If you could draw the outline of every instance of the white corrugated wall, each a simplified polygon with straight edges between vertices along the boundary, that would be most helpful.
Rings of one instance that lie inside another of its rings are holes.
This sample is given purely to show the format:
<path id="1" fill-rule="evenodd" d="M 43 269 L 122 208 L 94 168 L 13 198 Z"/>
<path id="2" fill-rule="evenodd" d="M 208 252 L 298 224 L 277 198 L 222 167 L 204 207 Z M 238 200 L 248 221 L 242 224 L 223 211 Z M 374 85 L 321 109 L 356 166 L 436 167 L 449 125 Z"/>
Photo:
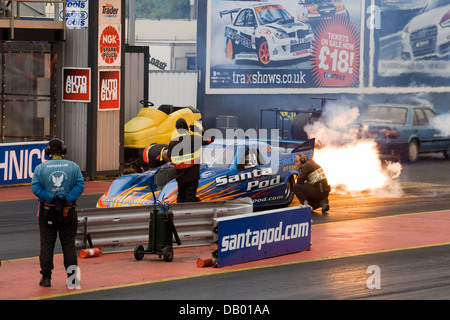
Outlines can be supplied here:
<path id="1" fill-rule="evenodd" d="M 122 91 L 124 95 L 124 116 L 125 122 L 136 116 L 142 106 L 139 101 L 144 99 L 144 73 L 147 70 L 144 68 L 145 58 L 145 54 L 142 52 L 127 52 L 125 55 L 125 62 L 124 87 Z"/>
<path id="2" fill-rule="evenodd" d="M 149 71 L 149 101 L 153 102 L 156 108 L 163 104 L 171 104 L 177 106 L 188 106 L 197 107 L 197 93 L 198 71 Z"/>
<path id="3" fill-rule="evenodd" d="M 100 172 L 103 171 L 113 171 L 118 169 L 120 165 L 120 157 L 119 153 L 120 149 L 120 138 L 118 134 L 119 130 L 118 130 L 120 123 L 120 111 L 116 110 L 110 110 L 98 112 L 97 119 L 97 165 L 96 170 Z"/>

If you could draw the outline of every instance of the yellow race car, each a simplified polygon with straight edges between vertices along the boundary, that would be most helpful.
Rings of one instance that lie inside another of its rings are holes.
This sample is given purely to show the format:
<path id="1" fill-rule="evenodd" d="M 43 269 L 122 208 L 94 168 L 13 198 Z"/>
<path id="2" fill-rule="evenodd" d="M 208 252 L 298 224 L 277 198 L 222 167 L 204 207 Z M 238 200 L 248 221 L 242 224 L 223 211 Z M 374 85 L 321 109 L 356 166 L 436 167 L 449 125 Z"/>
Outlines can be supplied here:
<path id="1" fill-rule="evenodd" d="M 139 112 L 137 116 L 128 121 L 125 125 L 124 132 L 124 154 L 125 166 L 131 166 L 138 171 L 140 154 L 143 149 L 153 144 L 170 144 L 172 132 L 175 130 L 175 124 L 178 119 L 182 118 L 186 120 L 188 126 L 195 125 L 201 128 L 200 119 L 201 121 L 201 114 L 199 110 L 190 106 L 186 106 L 182 107 L 170 105 L 162 105 L 158 108 L 153 108 L 153 103 L 145 101 L 140 101 L 144 106 Z"/>

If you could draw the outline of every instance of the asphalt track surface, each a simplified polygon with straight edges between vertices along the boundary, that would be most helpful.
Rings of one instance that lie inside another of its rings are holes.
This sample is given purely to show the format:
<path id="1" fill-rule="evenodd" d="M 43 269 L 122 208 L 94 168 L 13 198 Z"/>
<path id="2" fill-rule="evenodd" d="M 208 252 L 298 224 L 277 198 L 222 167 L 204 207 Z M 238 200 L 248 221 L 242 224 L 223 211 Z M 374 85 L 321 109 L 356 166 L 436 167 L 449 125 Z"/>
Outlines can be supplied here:
<path id="1" fill-rule="evenodd" d="M 82 277 L 81 290 L 66 288 L 61 254 L 55 255 L 55 268 L 51 288 L 42 288 L 37 285 L 40 278 L 38 261 L 39 239 L 35 214 L 37 203 L 26 187 L 0 188 L 0 257 L 2 264 L 0 271 L 0 300 L 28 299 L 139 300 L 155 300 L 172 301 L 176 306 L 170 310 L 176 315 L 184 308 L 186 300 L 191 302 L 191 306 L 215 302 L 214 315 L 224 317 L 226 301 L 251 301 L 251 308 L 266 301 L 321 300 L 376 300 L 419 299 L 442 300 L 450 299 L 450 179 L 450 162 L 434 155 L 422 156 L 417 163 L 404 165 L 399 181 L 404 194 L 399 197 L 383 197 L 367 194 L 330 196 L 331 209 L 328 214 L 312 212 L 312 249 L 308 251 L 222 268 L 198 268 L 195 263 L 198 258 L 209 257 L 214 246 L 175 249 L 174 261 L 167 263 L 155 256 L 147 255 L 140 261 L 135 260 L 132 253 L 103 254 L 99 257 L 79 260 Z M 92 207 L 98 197 L 109 185 L 105 182 L 88 182 L 86 190 L 78 203 L 81 208 Z M 271 309 L 281 307 L 268 304 Z"/>

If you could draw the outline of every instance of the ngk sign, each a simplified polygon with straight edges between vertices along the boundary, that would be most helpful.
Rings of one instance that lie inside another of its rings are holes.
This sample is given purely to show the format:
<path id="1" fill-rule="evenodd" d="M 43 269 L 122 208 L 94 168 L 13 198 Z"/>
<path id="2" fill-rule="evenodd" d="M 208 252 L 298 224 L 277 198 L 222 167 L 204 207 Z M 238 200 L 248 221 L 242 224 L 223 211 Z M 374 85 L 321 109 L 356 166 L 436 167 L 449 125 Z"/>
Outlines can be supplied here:
<path id="1" fill-rule="evenodd" d="M 98 66 L 120 66 L 121 39 L 120 25 L 100 25 L 99 28 L 99 53 Z"/>
<path id="2" fill-rule="evenodd" d="M 72 102 L 91 102 L 91 68 L 63 68 L 63 101 Z"/>
<path id="3" fill-rule="evenodd" d="M 120 109 L 120 70 L 99 70 L 99 110 L 109 110 Z"/>

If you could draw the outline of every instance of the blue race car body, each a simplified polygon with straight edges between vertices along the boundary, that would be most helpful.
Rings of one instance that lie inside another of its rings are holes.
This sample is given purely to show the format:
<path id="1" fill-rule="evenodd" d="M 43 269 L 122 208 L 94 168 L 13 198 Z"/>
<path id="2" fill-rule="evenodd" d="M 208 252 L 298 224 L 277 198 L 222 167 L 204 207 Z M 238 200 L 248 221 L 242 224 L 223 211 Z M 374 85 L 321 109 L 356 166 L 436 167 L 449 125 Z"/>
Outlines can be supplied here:
<path id="1" fill-rule="evenodd" d="M 295 156 L 301 152 L 311 158 L 314 150 L 314 139 L 302 143 L 298 141 L 295 148 L 288 150 L 272 143 L 249 139 L 245 140 L 221 140 L 202 147 L 200 178 L 196 196 L 202 201 L 213 201 L 230 200 L 242 197 L 251 197 L 255 207 L 266 206 L 289 205 L 294 197 L 292 187 L 298 172 L 295 162 Z M 105 194 L 101 196 L 97 203 L 97 207 L 111 207 L 151 205 L 155 202 L 154 193 L 157 202 L 172 203 L 176 202 L 178 186 L 174 176 L 175 170 L 169 163 L 158 168 L 142 173 L 125 175 L 116 179 Z"/>

